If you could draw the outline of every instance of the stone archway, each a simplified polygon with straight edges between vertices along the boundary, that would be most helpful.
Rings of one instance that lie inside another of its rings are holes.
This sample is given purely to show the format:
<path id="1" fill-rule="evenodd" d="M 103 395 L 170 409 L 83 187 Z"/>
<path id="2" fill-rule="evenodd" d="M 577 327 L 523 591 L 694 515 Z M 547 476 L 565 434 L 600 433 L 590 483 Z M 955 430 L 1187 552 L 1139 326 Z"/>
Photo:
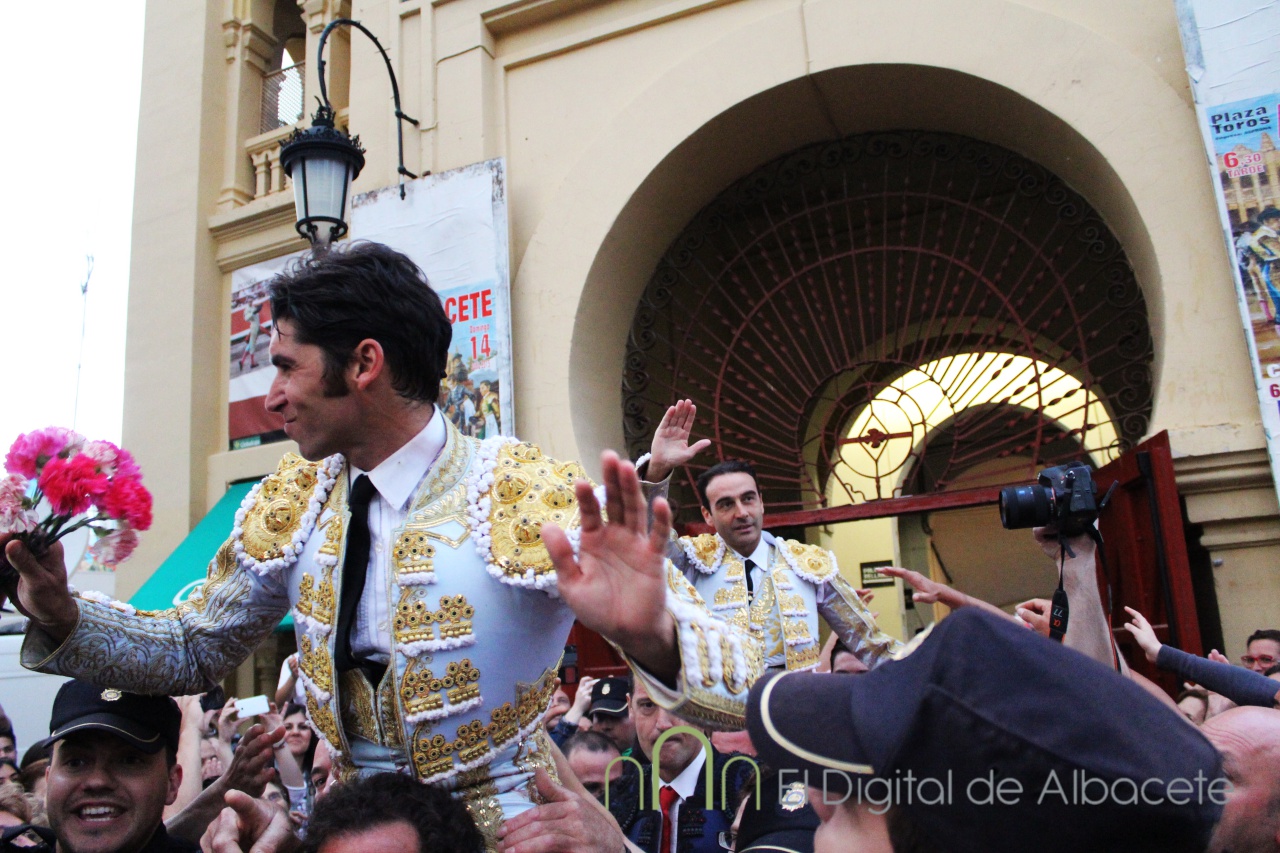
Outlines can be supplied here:
<path id="1" fill-rule="evenodd" d="M 1006 148 L 951 134 L 906 131 L 862 134 L 805 147 L 764 165 L 725 190 L 692 220 L 659 261 L 633 318 L 622 381 L 624 429 L 631 453 L 643 452 L 665 405 L 685 395 L 697 402 L 715 458 L 752 458 L 773 511 L 823 508 L 844 447 L 851 442 L 868 446 L 892 437 L 892 430 L 850 436 L 858 416 L 900 378 L 923 365 L 966 353 L 998 353 L 1058 368 L 1074 380 L 1085 422 L 1064 430 L 1050 408 L 1063 408 L 1046 371 L 1011 372 L 1019 386 L 948 422 L 934 442 L 918 442 L 912 467 L 929 466 L 928 476 L 908 478 L 907 490 L 945 491 L 951 472 L 971 463 L 973 452 L 1026 460 L 1027 471 L 1010 471 L 1011 479 L 1026 479 L 1037 466 L 1080 454 L 1088 431 L 1108 420 L 1116 437 L 1107 452 L 1117 452 L 1142 437 L 1150 419 L 1152 343 L 1145 302 L 1121 245 L 1089 203 L 1048 170 Z M 695 506 L 691 470 L 672 489 L 678 504 L 690 510 Z M 903 480 L 864 498 L 899 497 Z"/>

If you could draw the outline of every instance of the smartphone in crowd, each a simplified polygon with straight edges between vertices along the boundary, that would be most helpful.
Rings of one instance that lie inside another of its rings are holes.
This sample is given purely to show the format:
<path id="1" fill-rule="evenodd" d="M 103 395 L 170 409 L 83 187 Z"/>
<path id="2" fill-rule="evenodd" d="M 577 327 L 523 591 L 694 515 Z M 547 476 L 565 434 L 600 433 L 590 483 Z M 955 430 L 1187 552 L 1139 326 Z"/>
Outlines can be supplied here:
<path id="1" fill-rule="evenodd" d="M 240 719 L 246 719 L 250 717 L 261 715 L 269 712 L 269 704 L 266 695 L 257 695 L 241 699 L 237 699 L 236 704 L 237 714 Z"/>

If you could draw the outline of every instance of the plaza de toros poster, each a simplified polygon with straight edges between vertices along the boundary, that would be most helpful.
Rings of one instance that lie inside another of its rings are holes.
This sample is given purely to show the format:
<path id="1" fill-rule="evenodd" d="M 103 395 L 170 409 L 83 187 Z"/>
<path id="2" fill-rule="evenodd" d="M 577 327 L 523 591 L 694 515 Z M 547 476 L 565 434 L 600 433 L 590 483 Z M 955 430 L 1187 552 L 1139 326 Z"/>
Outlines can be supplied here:
<path id="1" fill-rule="evenodd" d="M 405 198 L 401 200 L 398 184 L 356 196 L 351 203 L 349 240 L 374 240 L 406 254 L 422 269 L 441 300 L 454 329 L 438 404 L 442 412 L 465 434 L 481 438 L 512 433 L 513 413 L 507 214 L 503 160 L 495 159 L 405 183 Z M 279 417 L 265 411 L 265 399 L 274 375 L 267 352 L 272 320 L 265 290 L 270 279 L 302 253 L 296 253 L 236 270 L 232 275 L 229 419 L 230 447 L 236 449 L 285 439 Z"/>

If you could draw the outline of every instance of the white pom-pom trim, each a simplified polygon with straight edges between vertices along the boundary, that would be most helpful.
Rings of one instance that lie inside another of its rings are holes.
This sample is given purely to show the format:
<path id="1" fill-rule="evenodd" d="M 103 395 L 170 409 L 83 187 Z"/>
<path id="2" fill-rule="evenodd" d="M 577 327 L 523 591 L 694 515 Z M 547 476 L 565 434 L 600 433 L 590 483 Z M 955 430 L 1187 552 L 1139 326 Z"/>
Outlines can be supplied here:
<path id="1" fill-rule="evenodd" d="M 69 585 L 68 590 L 82 599 L 104 605 L 129 616 L 135 615 L 137 611 L 132 605 L 112 598 L 99 591 L 92 590 L 77 592 Z"/>
<path id="2" fill-rule="evenodd" d="M 726 543 L 717 536 L 718 546 L 710 565 L 703 563 L 692 546 L 691 541 L 687 538 L 682 537 L 678 541 L 695 569 L 705 575 L 715 574 L 721 564 L 727 549 Z"/>
<path id="3" fill-rule="evenodd" d="M 473 633 L 459 637 L 451 637 L 440 640 L 424 640 L 397 644 L 395 649 L 407 657 L 416 658 L 425 652 L 444 651 L 474 645 L 476 641 Z"/>
<path id="4" fill-rule="evenodd" d="M 329 494 L 344 463 L 343 457 L 338 453 L 322 461 L 316 473 L 316 484 L 309 501 L 307 510 L 301 518 L 299 526 L 292 536 L 289 544 L 281 549 L 283 556 L 267 560 L 259 560 L 246 553 L 242 539 L 244 519 L 255 504 L 262 487 L 261 481 L 249 491 L 235 515 L 235 524 L 232 531 L 233 549 L 241 566 L 263 577 L 274 575 L 291 566 L 297 559 L 313 531 Z"/>
<path id="5" fill-rule="evenodd" d="M 405 715 L 404 719 L 408 724 L 417 724 L 425 721 L 442 719 L 460 714 L 477 707 L 483 705 L 483 697 L 478 696 L 458 704 L 446 703 L 442 708 Z"/>
<path id="6" fill-rule="evenodd" d="M 519 442 L 510 436 L 496 436 L 480 442 L 466 479 L 467 497 L 469 506 L 467 520 L 475 547 L 491 577 L 507 585 L 543 591 L 550 597 L 558 598 L 557 579 L 554 571 L 538 575 L 530 568 L 521 576 L 510 576 L 498 566 L 493 556 L 490 533 L 491 491 L 498 455 L 505 445 Z"/>

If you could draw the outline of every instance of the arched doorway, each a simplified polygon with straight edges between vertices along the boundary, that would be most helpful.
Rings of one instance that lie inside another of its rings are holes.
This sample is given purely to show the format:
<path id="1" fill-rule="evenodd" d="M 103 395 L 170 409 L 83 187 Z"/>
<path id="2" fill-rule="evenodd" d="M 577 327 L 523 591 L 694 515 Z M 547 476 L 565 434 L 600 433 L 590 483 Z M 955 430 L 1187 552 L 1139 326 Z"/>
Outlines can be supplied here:
<path id="1" fill-rule="evenodd" d="M 767 164 L 728 188 L 698 214 L 661 259 L 638 305 L 631 328 L 623 381 L 624 430 L 632 453 L 643 452 L 664 407 L 684 395 L 698 403 L 703 431 L 714 443 L 705 463 L 734 456 L 754 460 L 773 511 L 812 511 L 829 505 L 835 491 L 853 489 L 840 468 L 848 446 L 860 444 L 873 473 L 871 490 L 864 482 L 852 499 L 864 501 L 943 491 L 979 459 L 1008 458 L 1008 481 L 1027 479 L 1039 467 L 1092 451 L 1104 462 L 1143 436 L 1150 415 L 1152 346 L 1143 297 L 1121 246 L 1089 204 L 1052 174 L 1008 149 L 955 135 L 911 131 L 860 135 L 801 149 Z M 956 415 L 916 436 L 903 459 L 875 453 L 898 435 L 868 411 L 888 404 L 915 427 L 925 426 L 925 413 L 901 380 L 923 369 L 953 370 L 940 395 L 980 396 L 982 405 L 950 406 Z M 692 467 L 672 489 L 686 521 L 696 517 Z M 997 363 L 977 357 L 1002 354 Z"/>
<path id="2" fill-rule="evenodd" d="M 957 135 L 907 131 L 863 134 L 799 149 L 754 171 L 724 191 L 695 217 L 663 255 L 640 301 L 631 328 L 623 381 L 624 428 L 631 453 L 643 453 L 664 407 L 686 395 L 699 405 L 699 434 L 714 443 L 699 465 L 681 471 L 672 489 L 678 521 L 699 522 L 694 479 L 707 466 L 725 457 L 753 460 L 769 510 L 795 528 L 824 523 L 836 506 L 888 502 L 894 514 L 915 512 L 941 493 L 1031 480 L 1042 467 L 1081 457 L 1102 466 L 1145 434 L 1151 411 L 1151 340 L 1145 303 L 1122 247 L 1087 201 L 1051 173 L 1013 151 Z M 890 542 L 873 555 L 865 548 L 840 556 L 847 572 L 869 557 L 892 558 L 924 572 L 943 553 L 979 553 L 975 523 L 934 525 L 917 515 L 901 531 L 891 518 L 851 539 Z M 986 586 L 1005 605 L 1029 588 L 1015 564 Z M 1023 541 L 1007 558 L 1019 565 L 1041 558 Z M 832 528 L 808 536 L 834 547 Z"/>

